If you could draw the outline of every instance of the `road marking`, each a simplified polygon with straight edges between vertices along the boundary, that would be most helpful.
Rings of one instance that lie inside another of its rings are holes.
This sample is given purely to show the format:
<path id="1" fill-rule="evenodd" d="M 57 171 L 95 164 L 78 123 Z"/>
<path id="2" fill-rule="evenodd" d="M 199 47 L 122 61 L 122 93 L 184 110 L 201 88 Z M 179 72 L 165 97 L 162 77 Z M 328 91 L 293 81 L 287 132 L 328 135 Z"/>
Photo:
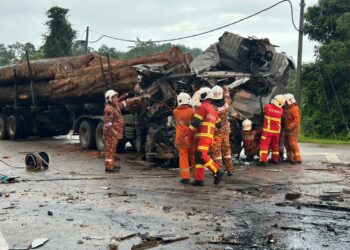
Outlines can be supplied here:
<path id="1" fill-rule="evenodd" d="M 325 156 L 329 162 L 334 163 L 341 163 L 340 159 L 338 158 L 337 154 L 325 154 Z"/>
<path id="2" fill-rule="evenodd" d="M 302 155 L 306 156 L 323 155 L 326 157 L 327 161 L 334 163 L 341 163 L 341 161 L 338 156 L 338 155 L 342 153 L 302 153 Z"/>
<path id="3" fill-rule="evenodd" d="M 6 250 L 4 249 L 8 250 L 9 248 L 5 239 L 3 236 L 3 235 L 0 230 L 0 249 L 2 249 Z"/>

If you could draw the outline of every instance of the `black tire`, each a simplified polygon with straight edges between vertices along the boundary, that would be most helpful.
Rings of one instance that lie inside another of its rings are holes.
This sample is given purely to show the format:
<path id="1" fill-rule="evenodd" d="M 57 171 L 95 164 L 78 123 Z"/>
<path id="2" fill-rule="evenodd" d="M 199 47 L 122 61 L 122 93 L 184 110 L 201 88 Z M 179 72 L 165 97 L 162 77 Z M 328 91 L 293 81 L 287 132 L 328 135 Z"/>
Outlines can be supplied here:
<path id="1" fill-rule="evenodd" d="M 96 146 L 97 150 L 98 150 L 102 152 L 104 151 L 104 145 L 103 132 L 103 128 L 104 124 L 103 122 L 99 122 L 96 128 L 95 136 Z"/>
<path id="2" fill-rule="evenodd" d="M 8 135 L 11 140 L 14 140 L 21 139 L 23 134 L 23 122 L 21 118 L 17 115 L 12 115 L 8 118 L 7 123 L 7 127 Z"/>
<path id="3" fill-rule="evenodd" d="M 85 120 L 80 124 L 79 131 L 79 138 L 81 147 L 85 149 L 95 149 L 96 145 L 95 130 L 96 132 L 96 124 L 93 122 L 89 120 Z"/>
<path id="4" fill-rule="evenodd" d="M 10 137 L 8 137 L 7 124 L 8 117 L 6 115 L 2 114 L 1 116 L 0 114 L 0 140 L 6 140 Z"/>

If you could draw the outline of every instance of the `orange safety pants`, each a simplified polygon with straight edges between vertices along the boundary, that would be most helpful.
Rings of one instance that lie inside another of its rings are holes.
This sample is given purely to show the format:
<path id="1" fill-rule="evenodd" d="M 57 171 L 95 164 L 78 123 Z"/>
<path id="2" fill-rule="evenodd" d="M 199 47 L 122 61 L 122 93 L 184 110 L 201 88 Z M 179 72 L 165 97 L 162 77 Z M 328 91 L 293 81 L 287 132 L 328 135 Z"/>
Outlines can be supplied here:
<path id="1" fill-rule="evenodd" d="M 267 162 L 268 155 L 270 146 L 271 144 L 272 154 L 272 161 L 277 162 L 279 161 L 279 134 L 275 134 L 264 132 L 263 132 L 261 137 L 260 146 L 260 162 Z"/>
<path id="2" fill-rule="evenodd" d="M 177 149 L 179 153 L 179 161 L 180 173 L 181 179 L 190 179 L 190 167 L 188 166 L 192 166 L 191 167 L 194 172 L 195 166 L 195 162 L 194 149 L 192 148 L 177 148 Z"/>
<path id="3" fill-rule="evenodd" d="M 287 153 L 287 160 L 290 161 L 301 161 L 300 149 L 297 142 L 297 136 L 293 135 L 285 135 L 284 138 L 284 142 Z"/>
<path id="4" fill-rule="evenodd" d="M 213 161 L 208 153 L 209 153 L 209 148 L 211 145 L 213 140 L 211 138 L 203 137 L 197 137 L 195 143 L 195 169 L 196 167 L 195 176 L 195 180 L 202 181 L 204 180 L 205 176 L 205 168 L 208 168 L 213 174 L 217 173 L 219 169 L 219 165 Z"/>
<path id="5" fill-rule="evenodd" d="M 114 168 L 116 163 L 115 161 L 115 157 L 117 145 L 119 140 L 115 136 L 113 137 L 105 138 L 104 143 L 105 164 L 105 168 L 109 169 L 113 169 Z"/>
<path id="6" fill-rule="evenodd" d="M 210 147 L 210 151 L 211 155 L 216 163 L 221 167 L 225 166 L 227 172 L 231 172 L 234 168 L 231 157 L 231 150 L 229 138 L 229 134 L 220 132 L 221 133 L 215 134 L 212 145 Z"/>

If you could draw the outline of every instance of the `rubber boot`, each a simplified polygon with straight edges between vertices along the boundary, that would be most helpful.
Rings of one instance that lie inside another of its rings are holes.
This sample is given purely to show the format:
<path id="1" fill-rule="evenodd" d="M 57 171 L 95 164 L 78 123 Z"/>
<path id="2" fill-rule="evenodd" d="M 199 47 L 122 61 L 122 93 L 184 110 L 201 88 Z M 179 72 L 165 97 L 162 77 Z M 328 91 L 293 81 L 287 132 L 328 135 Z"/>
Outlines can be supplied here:
<path id="1" fill-rule="evenodd" d="M 182 184 L 190 184 L 190 180 L 188 179 L 181 179 L 180 182 Z"/>
<path id="2" fill-rule="evenodd" d="M 193 186 L 204 186 L 204 182 L 202 181 L 196 180 L 190 184 Z"/>
<path id="3" fill-rule="evenodd" d="M 214 176 L 214 183 L 215 185 L 219 184 L 222 180 L 224 174 L 223 170 L 219 169 L 218 171 Z"/>

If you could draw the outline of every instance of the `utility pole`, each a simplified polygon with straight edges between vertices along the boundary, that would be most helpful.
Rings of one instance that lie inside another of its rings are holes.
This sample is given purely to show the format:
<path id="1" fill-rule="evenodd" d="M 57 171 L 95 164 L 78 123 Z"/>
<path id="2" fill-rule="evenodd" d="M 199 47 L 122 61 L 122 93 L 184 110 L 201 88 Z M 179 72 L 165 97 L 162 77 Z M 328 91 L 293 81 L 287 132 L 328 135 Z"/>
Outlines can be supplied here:
<path id="1" fill-rule="evenodd" d="M 89 27 L 88 25 L 86 29 L 86 33 L 85 48 L 85 54 L 89 53 L 88 52 L 88 46 L 89 32 Z"/>
<path id="2" fill-rule="evenodd" d="M 300 5 L 300 11 L 299 30 L 298 49 L 297 68 L 296 77 L 296 81 L 295 96 L 297 101 L 300 106 L 301 102 L 301 72 L 302 58 L 303 44 L 304 24 L 304 13 L 305 1 L 303 0 L 301 0 Z"/>

